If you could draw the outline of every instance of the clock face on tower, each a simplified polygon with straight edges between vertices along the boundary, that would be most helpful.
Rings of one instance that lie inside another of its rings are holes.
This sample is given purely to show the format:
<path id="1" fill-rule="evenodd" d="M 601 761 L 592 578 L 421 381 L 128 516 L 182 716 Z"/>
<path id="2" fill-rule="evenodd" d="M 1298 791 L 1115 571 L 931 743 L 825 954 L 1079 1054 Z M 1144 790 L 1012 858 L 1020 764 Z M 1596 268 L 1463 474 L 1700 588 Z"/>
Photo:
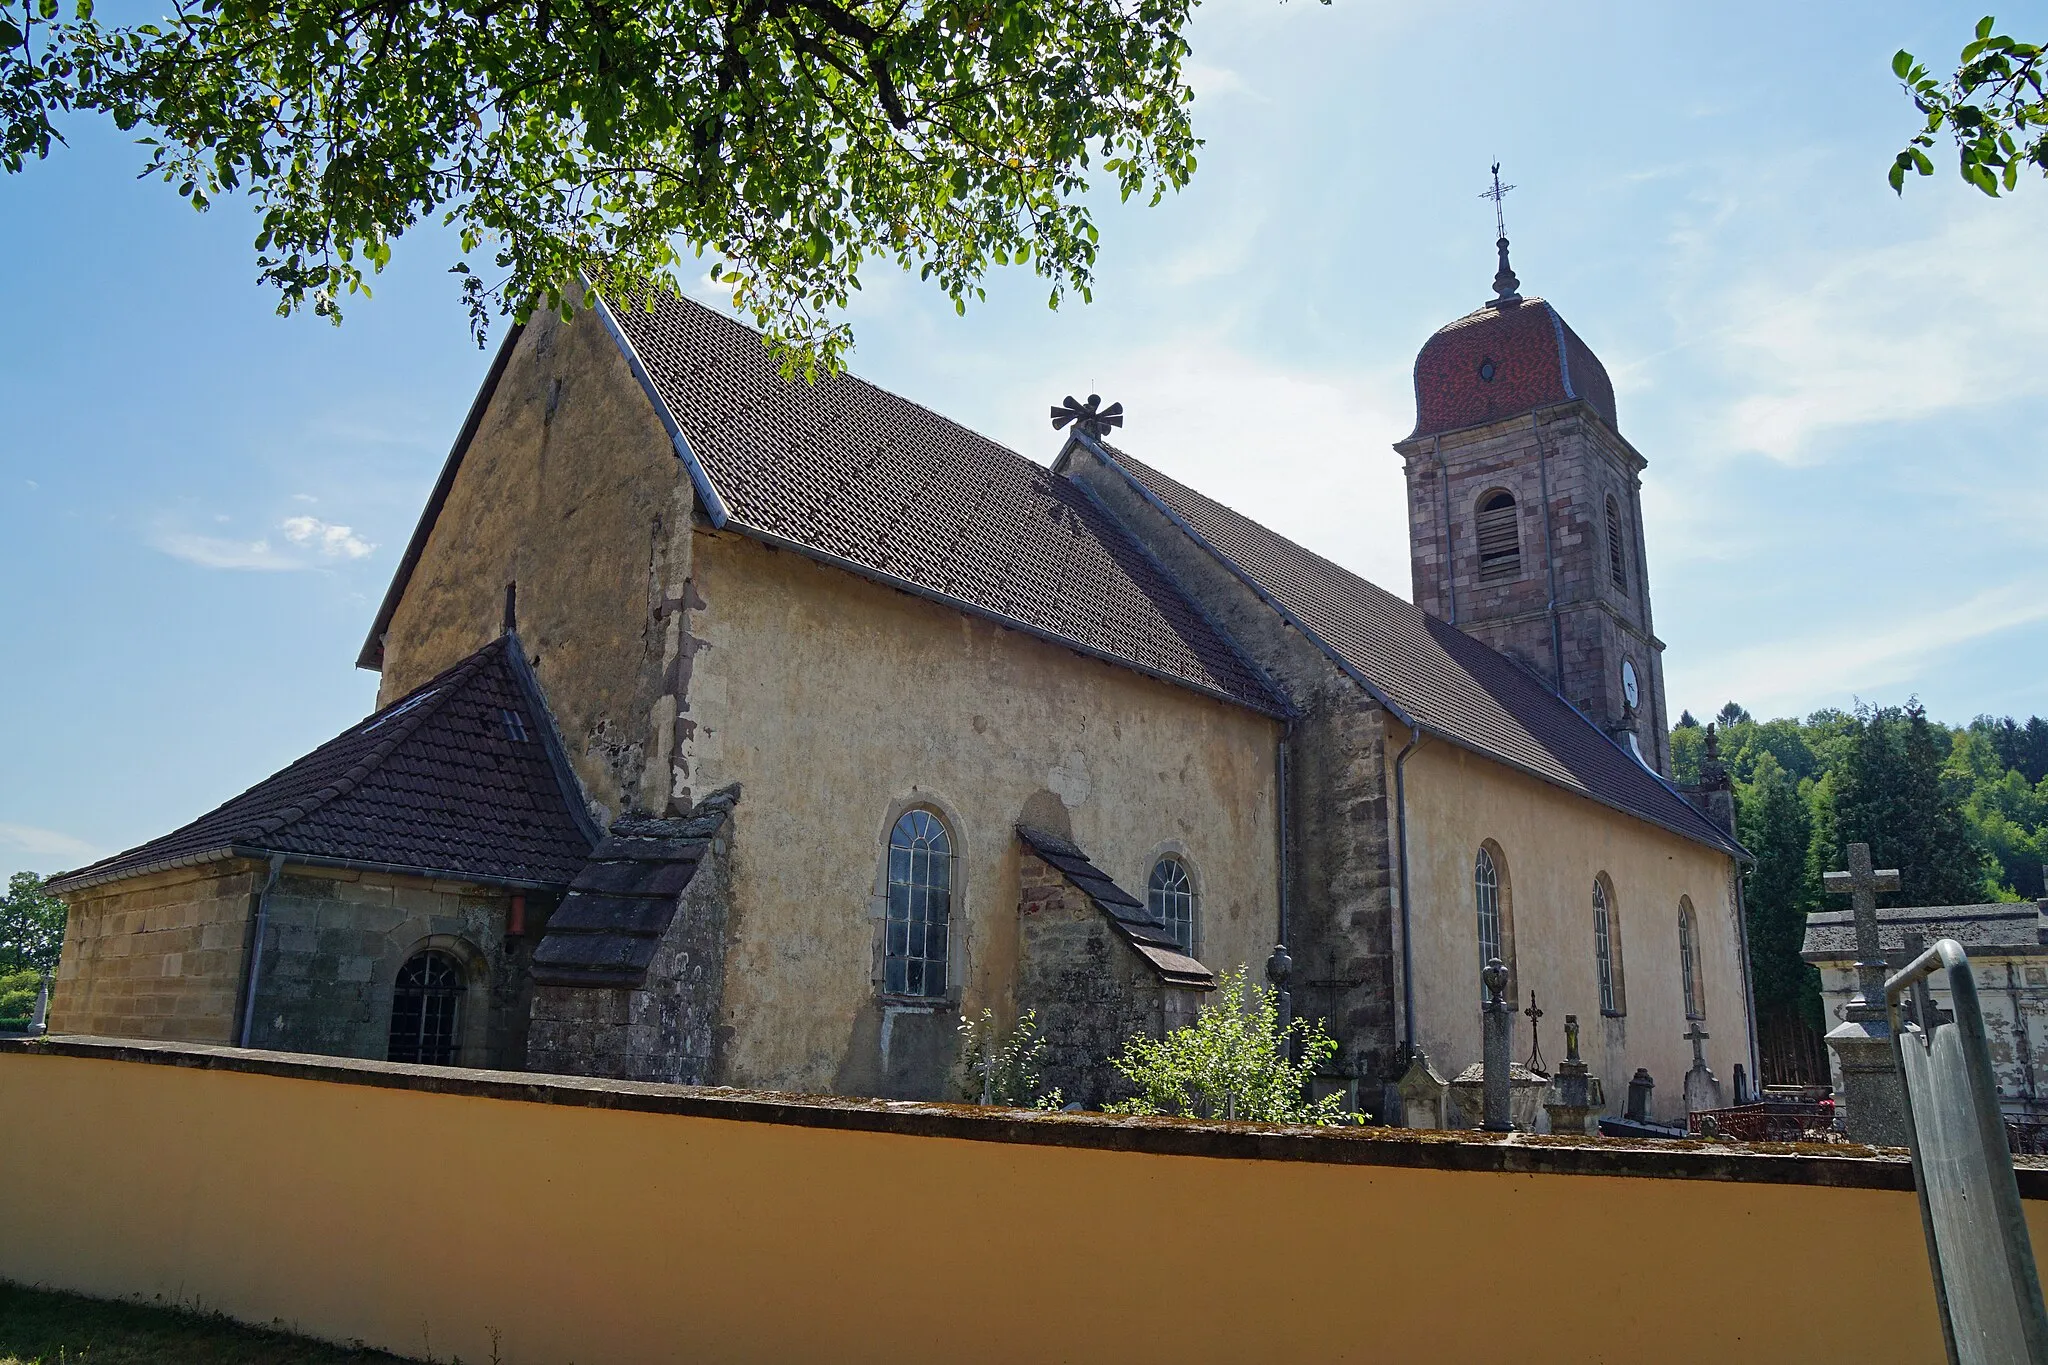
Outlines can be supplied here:
<path id="1" fill-rule="evenodd" d="M 1639 705 L 1639 683 L 1632 661 L 1624 659 L 1620 670 L 1622 692 L 1626 705 L 1632 709 Z"/>

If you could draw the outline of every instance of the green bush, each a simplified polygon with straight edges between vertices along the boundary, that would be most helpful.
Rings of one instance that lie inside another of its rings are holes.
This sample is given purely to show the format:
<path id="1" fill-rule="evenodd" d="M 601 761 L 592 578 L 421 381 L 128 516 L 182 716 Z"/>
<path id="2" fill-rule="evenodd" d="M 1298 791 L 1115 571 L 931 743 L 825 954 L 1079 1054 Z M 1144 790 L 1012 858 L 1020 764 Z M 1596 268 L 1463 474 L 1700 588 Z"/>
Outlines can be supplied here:
<path id="1" fill-rule="evenodd" d="M 1364 1121 L 1363 1116 L 1343 1111 L 1341 1094 L 1310 1101 L 1309 1088 L 1321 1065 L 1339 1049 L 1319 1020 L 1312 1023 L 1298 1018 L 1281 1027 L 1276 994 L 1249 982 L 1248 969 L 1242 966 L 1220 979 L 1215 1002 L 1202 1008 L 1196 1023 L 1157 1040 L 1141 1035 L 1132 1037 L 1112 1064 L 1139 1090 L 1136 1098 L 1105 1106 L 1105 1112 L 1139 1115 L 1170 1115 L 1332 1126 Z M 1290 1060 L 1290 1041 L 1299 1039 L 1301 1061 Z"/>
<path id="2" fill-rule="evenodd" d="M 0 973 L 0 1030 L 18 1031 L 26 1026 L 32 1016 L 42 979 L 39 973 L 32 971 Z"/>
<path id="3" fill-rule="evenodd" d="M 962 1020 L 958 1028 L 962 1036 L 960 1093 L 967 1102 L 1018 1108 L 1059 1109 L 1063 1101 L 1059 1089 L 1043 1090 L 1041 1072 L 1047 1045 L 1039 1030 L 1034 1010 L 1027 1010 L 1008 1033 L 1001 1029 L 992 1011 L 985 1008 L 978 1021 Z"/>

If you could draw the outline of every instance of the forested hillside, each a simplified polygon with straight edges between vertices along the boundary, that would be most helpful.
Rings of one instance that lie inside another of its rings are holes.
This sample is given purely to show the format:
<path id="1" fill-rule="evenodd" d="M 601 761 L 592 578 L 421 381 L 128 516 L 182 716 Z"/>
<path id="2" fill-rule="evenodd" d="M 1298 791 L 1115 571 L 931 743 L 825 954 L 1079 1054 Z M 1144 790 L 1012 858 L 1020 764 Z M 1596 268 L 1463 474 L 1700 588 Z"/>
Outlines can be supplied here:
<path id="1" fill-rule="evenodd" d="M 1820 874 L 1844 867 L 1843 846 L 1867 841 L 1877 866 L 1900 868 L 1903 889 L 1879 899 L 1881 904 L 1938 905 L 2042 897 L 2044 862 L 2048 862 L 2048 720 L 1980 717 L 1961 729 L 1932 722 L 1916 703 L 1760 721 L 1731 701 L 1715 719 L 1720 758 L 1734 782 L 1740 839 L 1758 859 L 1745 884 L 1759 1017 L 1766 1021 L 1795 1016 L 1822 1027 L 1816 973 L 1798 958 L 1807 912 L 1825 907 Z M 1680 783 L 1698 783 L 1707 729 L 1687 713 L 1672 733 L 1674 773 Z"/>

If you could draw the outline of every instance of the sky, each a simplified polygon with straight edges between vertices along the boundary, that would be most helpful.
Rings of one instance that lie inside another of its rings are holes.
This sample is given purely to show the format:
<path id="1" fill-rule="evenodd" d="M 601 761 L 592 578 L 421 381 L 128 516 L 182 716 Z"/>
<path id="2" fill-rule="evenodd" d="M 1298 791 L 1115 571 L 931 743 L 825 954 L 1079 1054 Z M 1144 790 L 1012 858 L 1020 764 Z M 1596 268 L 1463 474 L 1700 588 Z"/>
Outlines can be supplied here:
<path id="1" fill-rule="evenodd" d="M 1049 311 L 1037 277 L 1008 270 L 965 316 L 916 280 L 871 268 L 854 311 L 854 371 L 1048 463 L 1059 450 L 1046 407 L 1070 392 L 1125 403 L 1120 445 L 1405 597 L 1410 590 L 1400 464 L 1390 447 L 1413 427 L 1412 358 L 1431 331 L 1488 298 L 1495 264 L 1487 163 L 1502 160 L 1509 234 L 1523 293 L 1546 296 L 1602 358 L 1615 382 L 1621 430 L 1648 459 L 1644 495 L 1649 574 L 1671 708 L 1706 716 L 1733 697 L 1761 717 L 1918 696 L 1938 720 L 2048 711 L 2048 308 L 2041 307 L 2048 183 L 1994 203 L 1942 171 L 1895 198 L 1884 173 L 1915 121 L 1888 70 L 1893 50 L 1952 57 L 1980 11 L 1948 4 L 1388 4 L 1365 0 L 1209 0 L 1191 30 L 1200 167 L 1190 187 L 1156 207 L 1100 201 L 1102 256 L 1094 301 Z M 75 121 L 69 149 L 0 183 L 0 251 L 9 324 L 0 334 L 0 872 L 67 869 L 182 825 L 337 733 L 372 708 L 376 680 L 352 661 L 489 358 L 469 338 L 443 234 L 401 238 L 390 268 L 338 328 L 306 314 L 285 320 L 255 278 L 252 217 L 232 199 L 197 215 L 166 185 L 137 179 L 141 152 L 108 126 Z M 2002 13 L 2034 38 L 2048 31 L 2048 6 Z"/>

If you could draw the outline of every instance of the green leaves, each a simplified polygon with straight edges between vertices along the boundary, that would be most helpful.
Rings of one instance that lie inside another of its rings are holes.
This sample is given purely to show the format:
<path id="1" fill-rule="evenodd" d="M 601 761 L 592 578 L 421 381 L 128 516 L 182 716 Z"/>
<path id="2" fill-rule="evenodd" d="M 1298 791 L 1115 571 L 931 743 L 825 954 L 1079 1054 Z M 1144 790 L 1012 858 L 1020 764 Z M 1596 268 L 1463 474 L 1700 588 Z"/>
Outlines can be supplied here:
<path id="1" fill-rule="evenodd" d="M 1988 15 L 1977 24 L 1974 38 L 1961 49 L 1954 77 L 1937 82 L 1911 54 L 1902 50 L 1893 57 L 1892 70 L 1927 123 L 1892 163 L 1887 180 L 1901 194 L 1908 171 L 1931 176 L 1932 164 L 1924 152 L 1946 128 L 1957 148 L 1959 176 L 1992 198 L 2016 188 L 2023 165 L 2048 172 L 2048 77 L 2043 67 L 2043 48 L 1994 32 L 1996 20 Z"/>
<path id="2" fill-rule="evenodd" d="M 915 271 L 965 309 L 991 267 L 1021 262 L 1051 282 L 1050 301 L 1090 292 L 1099 238 L 1085 201 L 1093 156 L 1124 196 L 1177 189 L 1194 170 L 1182 36 L 1193 0 L 812 0 L 566 0 L 185 0 L 159 25 L 104 28 L 82 0 L 72 21 L 56 21 L 60 0 L 0 0 L 0 128 L 0 156 L 10 170 L 51 150 L 56 113 L 83 108 L 153 130 L 143 165 L 199 206 L 237 189 L 258 209 L 257 264 L 283 309 L 340 319 L 342 298 L 388 262 L 393 242 L 429 214 L 457 227 L 465 259 L 459 287 L 480 341 L 492 313 L 572 306 L 589 283 L 616 300 L 676 288 L 685 260 L 714 262 L 712 276 L 770 335 L 792 374 L 837 365 L 850 339 L 837 321 L 866 261 L 885 258 Z"/>

